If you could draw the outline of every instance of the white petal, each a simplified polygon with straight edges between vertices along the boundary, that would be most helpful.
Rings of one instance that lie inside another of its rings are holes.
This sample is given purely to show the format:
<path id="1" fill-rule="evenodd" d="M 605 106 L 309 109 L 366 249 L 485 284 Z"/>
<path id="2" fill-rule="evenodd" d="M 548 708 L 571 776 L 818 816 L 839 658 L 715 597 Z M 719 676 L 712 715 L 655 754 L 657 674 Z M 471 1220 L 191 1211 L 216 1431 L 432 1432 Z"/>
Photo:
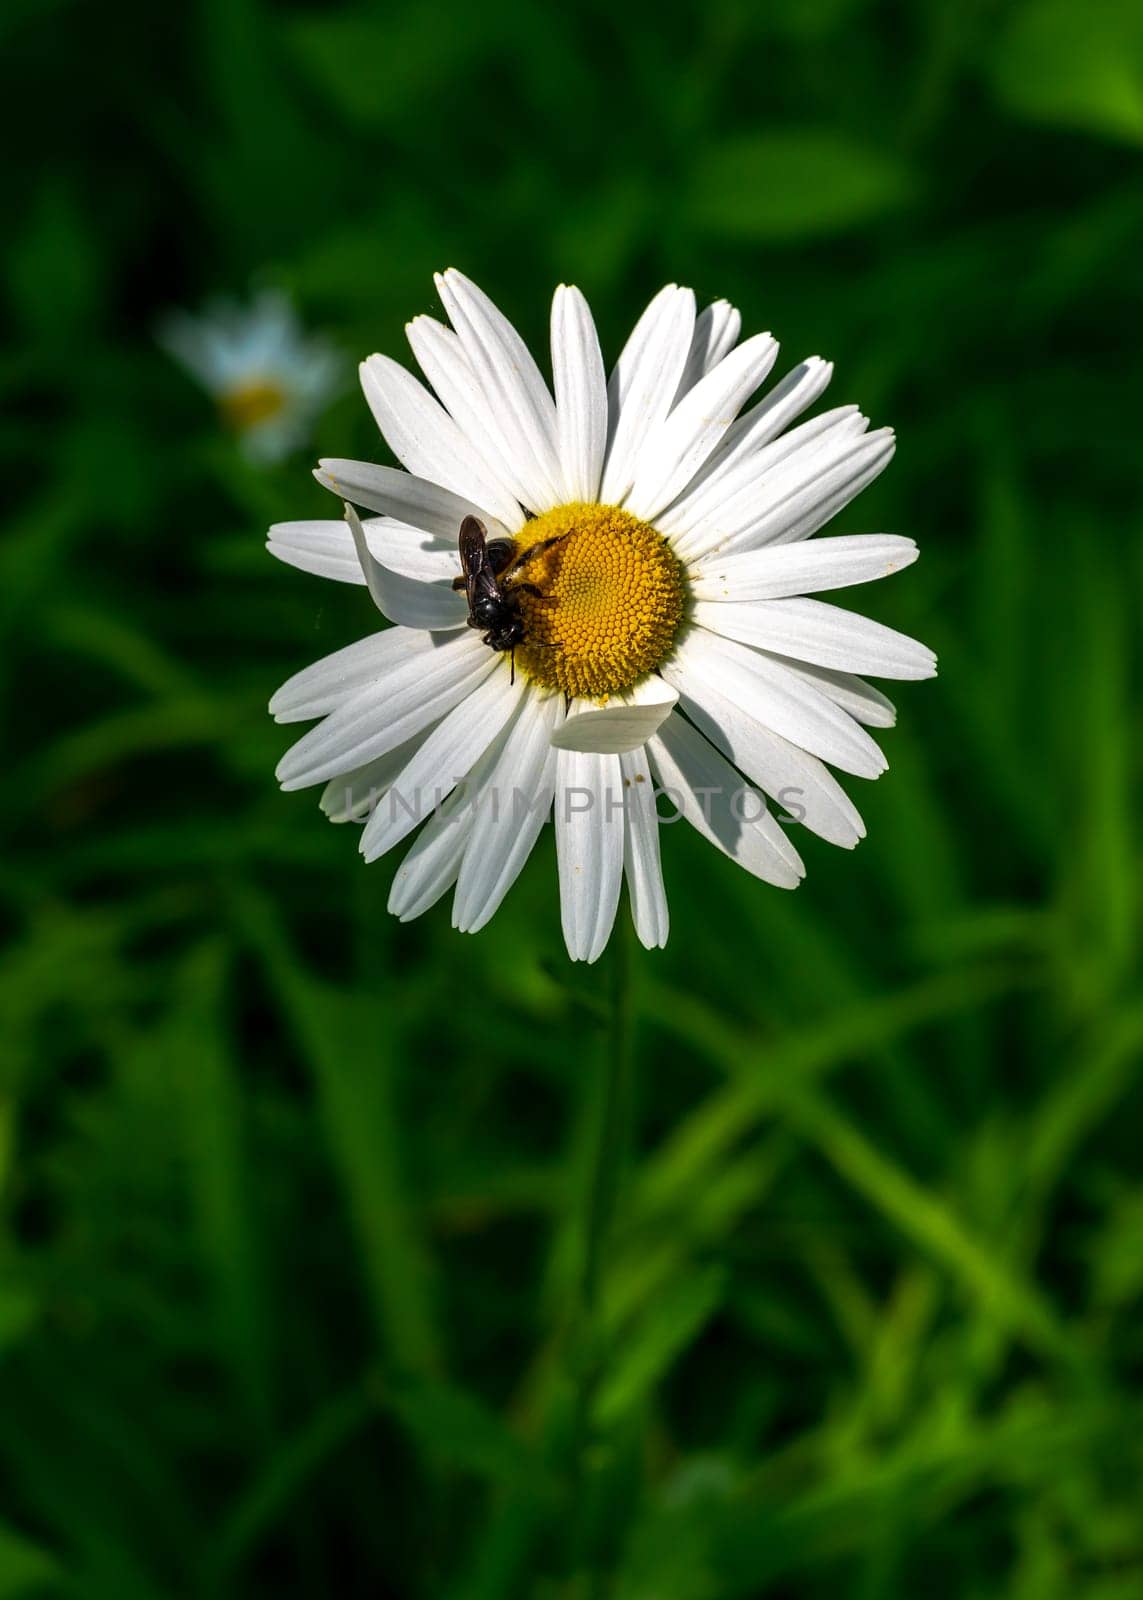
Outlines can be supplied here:
<path id="1" fill-rule="evenodd" d="M 669 931 L 669 916 L 660 858 L 659 824 L 652 781 L 645 749 L 620 755 L 620 765 L 624 791 L 624 868 L 633 921 L 637 935 L 646 949 L 665 947 Z"/>
<path id="2" fill-rule="evenodd" d="M 663 419 L 669 410 L 687 362 L 695 326 L 695 299 L 692 291 L 670 284 L 652 300 L 633 330 L 612 373 L 608 386 L 609 440 L 599 499 L 606 504 L 621 504 L 634 479 L 639 450 L 649 431 Z"/>
<path id="3" fill-rule="evenodd" d="M 622 814 L 622 782 L 619 756 L 560 750 L 557 755 L 555 810 L 562 927 L 570 959 L 593 962 L 602 954 L 613 926 L 622 880 L 624 829 Z"/>
<path id="4" fill-rule="evenodd" d="M 870 424 L 855 406 L 846 406 L 810 419 L 763 448 L 701 472 L 691 487 L 656 523 L 671 538 L 676 552 L 688 559 L 713 548 L 721 550 L 750 530 L 762 515 L 794 485 L 814 482 L 860 443 Z"/>
<path id="5" fill-rule="evenodd" d="M 681 705 L 695 725 L 736 767 L 812 831 L 842 847 L 853 848 L 864 834 L 864 827 L 855 807 L 822 762 L 766 727 L 694 671 L 682 671 L 672 659 L 662 669 L 680 691 Z"/>
<path id="6" fill-rule="evenodd" d="M 886 468 L 895 451 L 896 442 L 893 430 L 886 428 L 852 440 L 850 448 L 843 457 L 805 483 L 790 483 L 781 502 L 768 506 L 765 512 L 737 542 L 745 550 L 765 544 L 803 540 L 813 535 L 847 505 Z"/>
<path id="7" fill-rule="evenodd" d="M 590 751 L 602 754 L 619 754 L 637 749 L 653 734 L 670 713 L 678 698 L 677 692 L 659 678 L 652 675 L 627 701 L 615 700 L 602 707 L 589 700 L 575 700 L 567 718 L 552 737 L 552 744 L 558 749 Z"/>
<path id="8" fill-rule="evenodd" d="M 268 546 L 271 553 L 287 564 L 335 580 L 363 585 L 365 580 L 349 528 L 345 521 L 321 520 L 278 523 L 269 529 Z M 383 516 L 363 522 L 367 543 L 374 557 L 389 569 L 426 582 L 453 578 L 460 573 L 456 538 L 446 544 L 417 528 L 408 527 Z"/>
<path id="9" fill-rule="evenodd" d="M 268 530 L 267 547 L 270 553 L 285 564 L 303 572 L 341 582 L 363 585 L 365 580 L 348 530 L 344 523 L 325 519 L 277 523 Z"/>
<path id="10" fill-rule="evenodd" d="M 789 545 L 778 545 L 727 556 L 709 556 L 692 575 L 691 592 L 694 599 L 743 602 L 799 596 L 858 584 L 889 576 L 913 564 L 919 553 L 913 540 L 904 537 L 883 534 L 830 537 Z"/>
<path id="11" fill-rule="evenodd" d="M 468 692 L 421 744 L 391 787 L 388 803 L 374 811 L 362 834 L 360 848 L 367 861 L 375 860 L 412 831 L 425 816 L 461 783 L 474 764 L 485 754 L 521 703 L 522 690 L 510 683 L 509 674 L 500 671 L 486 677 Z"/>
<path id="12" fill-rule="evenodd" d="M 475 515 L 485 523 L 490 537 L 506 537 L 523 525 L 523 513 L 517 506 L 511 523 L 499 522 L 488 509 L 454 493 L 438 484 L 399 469 L 339 458 L 323 458 L 314 472 L 315 479 L 338 497 L 389 517 L 402 524 L 423 530 L 442 546 L 455 552 L 460 524 L 466 515 Z"/>
<path id="13" fill-rule="evenodd" d="M 386 908 L 402 922 L 408 922 L 421 915 L 439 900 L 455 882 L 472 835 L 474 816 L 470 806 L 456 798 L 463 791 L 457 790 L 432 816 L 421 831 L 395 873 Z"/>
<path id="14" fill-rule="evenodd" d="M 458 541 L 454 539 L 444 544 L 419 528 L 407 526 L 387 517 L 371 518 L 363 524 L 370 551 L 381 564 L 390 570 L 424 582 L 446 581 L 450 583 L 460 575 Z"/>
<path id="15" fill-rule="evenodd" d="M 389 629 L 366 637 L 327 656 L 296 673 L 277 690 L 269 704 L 270 713 L 278 723 L 289 723 L 322 717 L 386 674 L 433 648 L 433 640 L 427 635 L 415 630 Z"/>
<path id="16" fill-rule="evenodd" d="M 803 862 L 779 824 L 766 808 L 765 800 L 684 717 L 671 717 L 647 747 L 658 782 L 666 797 L 698 832 L 751 874 L 777 887 L 796 888 L 804 874 Z"/>
<path id="17" fill-rule="evenodd" d="M 597 332 L 586 299 L 578 288 L 560 285 L 554 295 L 551 320 L 551 354 L 557 414 L 559 454 L 566 500 L 597 501 L 607 439 L 608 415 L 606 380 Z"/>
<path id="18" fill-rule="evenodd" d="M 385 516 L 368 519 L 363 525 L 369 549 L 377 560 L 388 569 L 422 581 L 451 580 L 460 574 L 460 567 L 457 538 L 444 542 L 416 527 L 410 527 Z"/>
<path id="19" fill-rule="evenodd" d="M 888 767 L 883 753 L 861 726 L 818 688 L 787 669 L 778 659 L 698 629 L 692 630 L 675 650 L 679 672 L 703 679 L 758 722 L 804 750 L 849 773 L 866 778 L 876 778 Z"/>
<path id="20" fill-rule="evenodd" d="M 789 599 L 741 604 L 700 601 L 694 605 L 693 621 L 725 637 L 778 654 L 832 669 L 898 679 L 922 679 L 936 675 L 936 657 L 927 646 L 879 623 L 836 606 L 811 599 Z"/>
<path id="21" fill-rule="evenodd" d="M 509 733 L 503 730 L 477 760 L 465 776 L 463 782 L 437 806 L 395 874 L 388 901 L 388 910 L 403 922 L 410 921 L 431 907 L 457 879 L 469 851 L 480 809 L 486 802 L 491 776 L 501 757 Z"/>
<path id="22" fill-rule="evenodd" d="M 407 630 L 392 630 L 417 643 L 367 686 L 355 692 L 289 750 L 278 765 L 277 776 L 284 790 L 294 790 L 321 783 L 377 758 L 436 722 L 481 684 L 498 665 L 498 657 L 468 631 L 439 636 Z"/>
<path id="23" fill-rule="evenodd" d="M 891 729 L 896 724 L 896 709 L 892 701 L 861 678 L 852 674 L 816 666 L 779 656 L 775 656 L 787 669 L 819 688 L 859 722 L 866 726 Z"/>
<path id="24" fill-rule="evenodd" d="M 522 869 L 551 811 L 557 757 L 549 745 L 552 731 L 564 713 L 559 695 L 542 695 L 529 688 L 519 716 L 512 727 L 477 809 L 471 844 L 460 870 L 453 909 L 453 927 L 472 934 L 487 924 Z"/>
<path id="25" fill-rule="evenodd" d="M 674 399 L 674 405 L 735 346 L 741 330 L 741 316 L 737 309 L 724 300 L 719 300 L 704 309 L 696 318 L 689 353 Z"/>
<path id="26" fill-rule="evenodd" d="M 461 429 L 415 377 L 390 358 L 376 353 L 361 365 L 361 384 L 379 427 L 394 454 L 412 474 L 443 486 L 463 500 L 487 507 L 490 513 L 512 530 L 520 526 L 523 519 L 517 501 Z"/>
<path id="27" fill-rule="evenodd" d="M 452 268 L 435 279 L 439 294 L 490 409 L 493 424 L 511 459 L 515 479 L 524 484 L 529 508 L 540 513 L 559 503 L 562 497 L 558 454 L 556 407 L 537 365 L 514 326 L 473 282 Z"/>
<path id="28" fill-rule="evenodd" d="M 450 581 L 424 582 L 387 569 L 371 555 L 357 511 L 346 501 L 345 513 L 359 563 L 371 597 L 380 612 L 392 622 L 416 629 L 445 630 L 463 626 L 467 619 L 467 606 L 461 595 L 452 589 Z"/>
<path id="29" fill-rule="evenodd" d="M 635 683 L 624 695 L 630 704 L 640 706 L 657 706 L 665 704 L 672 706 L 678 701 L 675 692 L 664 680 L 655 673 L 651 673 Z"/>
<path id="30" fill-rule="evenodd" d="M 742 457 L 752 455 L 783 433 L 793 420 L 818 400 L 828 386 L 833 374 L 833 364 L 813 355 L 801 363 L 776 384 L 762 400 L 732 424 L 711 462 L 712 467 L 729 464 Z"/>
<path id="31" fill-rule="evenodd" d="M 411 739 L 386 754 L 330 780 L 320 796 L 319 805 L 332 823 L 365 822 L 412 755 L 427 730 L 423 730 Z"/>
<path id="32" fill-rule="evenodd" d="M 492 464 L 498 479 L 507 485 L 518 500 L 530 505 L 530 482 L 516 472 L 515 458 L 519 453 L 495 428 L 494 417 L 457 334 L 424 314 L 407 324 L 406 333 L 417 361 L 443 404 L 484 458 Z"/>
<path id="33" fill-rule="evenodd" d="M 696 556 L 720 545 L 727 551 L 753 549 L 766 544 L 794 542 L 812 536 L 882 472 L 894 454 L 895 440 L 891 430 L 885 429 L 839 442 L 828 461 L 808 462 L 804 466 L 791 462 L 767 484 L 759 510 L 733 538 L 722 540 L 716 528 L 691 554 Z"/>
<path id="34" fill-rule="evenodd" d="M 737 348 L 691 389 L 664 420 L 649 432 L 638 452 L 635 478 L 626 502 L 635 515 L 648 520 L 673 501 L 687 486 L 725 434 L 747 397 L 758 387 L 774 363 L 778 346 L 769 333 L 756 335 Z"/>

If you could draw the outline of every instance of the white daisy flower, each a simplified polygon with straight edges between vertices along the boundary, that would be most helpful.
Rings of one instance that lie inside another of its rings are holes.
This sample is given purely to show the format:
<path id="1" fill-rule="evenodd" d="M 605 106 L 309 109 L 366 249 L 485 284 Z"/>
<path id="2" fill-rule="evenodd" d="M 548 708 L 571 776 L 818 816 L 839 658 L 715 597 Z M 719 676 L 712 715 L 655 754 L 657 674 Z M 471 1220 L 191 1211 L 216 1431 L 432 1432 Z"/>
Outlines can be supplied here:
<path id="1" fill-rule="evenodd" d="M 765 332 L 739 343 L 740 313 L 722 300 L 697 313 L 692 290 L 668 285 L 640 317 L 608 380 L 590 310 L 578 288 L 557 288 L 551 318 L 552 389 L 514 328 L 475 284 L 453 269 L 436 279 L 451 328 L 422 315 L 408 326 L 409 343 L 435 395 L 389 356 L 373 355 L 360 367 L 364 392 L 384 438 L 405 469 L 325 459 L 315 475 L 345 502 L 345 520 L 289 522 L 270 529 L 269 549 L 307 572 L 365 585 L 390 626 L 297 673 L 274 695 L 270 710 L 280 722 L 322 719 L 282 758 L 277 775 L 287 791 L 323 783 L 322 807 L 333 820 L 365 820 L 359 848 L 373 862 L 425 823 L 395 876 L 388 908 L 404 921 L 421 914 L 454 885 L 453 926 L 472 933 L 492 918 L 549 817 L 554 815 L 563 931 L 572 959 L 597 960 L 609 937 L 625 877 L 635 930 L 645 947 L 663 946 L 668 932 L 656 796 L 750 873 L 778 887 L 795 888 L 805 869 L 770 803 L 832 843 L 852 848 L 865 832 L 858 812 L 828 768 L 874 779 L 887 763 L 867 729 L 892 726 L 893 705 L 863 677 L 926 678 L 936 670 L 932 651 L 896 631 L 809 596 L 893 574 L 917 558 L 911 539 L 883 534 L 811 538 L 889 463 L 895 440 L 848 405 L 790 427 L 823 393 L 833 369 L 817 357 L 804 360 L 747 411 L 741 409 L 771 371 L 778 346 Z M 466 523 L 471 591 L 458 591 L 460 524 Z"/>
<path id="2" fill-rule="evenodd" d="M 216 401 L 223 421 L 238 437 L 248 458 L 263 463 L 280 460 L 305 439 L 311 424 L 337 387 L 342 364 L 328 341 L 305 333 L 287 296 L 267 289 L 245 307 L 232 302 L 217 301 L 198 316 L 179 311 L 168 317 L 159 332 L 160 342 Z"/>

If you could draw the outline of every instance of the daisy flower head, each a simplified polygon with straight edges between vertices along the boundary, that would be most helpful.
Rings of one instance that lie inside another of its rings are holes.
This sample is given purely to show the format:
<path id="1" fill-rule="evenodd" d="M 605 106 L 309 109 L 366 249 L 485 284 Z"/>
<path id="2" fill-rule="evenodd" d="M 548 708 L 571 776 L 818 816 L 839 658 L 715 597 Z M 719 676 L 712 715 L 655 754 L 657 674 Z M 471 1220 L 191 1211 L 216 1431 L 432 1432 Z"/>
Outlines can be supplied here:
<path id="1" fill-rule="evenodd" d="M 237 437 L 246 456 L 257 463 L 280 461 L 304 440 L 313 421 L 338 386 L 342 363 L 328 341 L 305 332 L 289 299 L 281 291 L 264 290 L 247 305 L 217 300 L 197 316 L 186 312 L 171 313 L 158 332 L 161 344 L 214 399 L 224 423 Z"/>
<path id="2" fill-rule="evenodd" d="M 430 389 L 389 356 L 373 355 L 361 365 L 362 388 L 381 432 L 404 470 L 349 460 L 323 460 L 315 476 L 344 502 L 344 520 L 289 522 L 270 529 L 269 549 L 283 561 L 317 575 L 364 585 L 390 625 L 294 675 L 269 707 L 280 722 L 322 719 L 283 756 L 277 774 L 285 790 L 324 784 L 320 805 L 333 821 L 363 820 L 360 850 L 372 862 L 421 828 L 394 877 L 388 909 L 408 921 L 453 888 L 453 926 L 475 932 L 492 918 L 549 818 L 554 820 L 563 934 L 572 959 L 596 960 L 609 940 L 624 880 L 637 935 L 647 948 L 667 942 L 668 914 L 660 858 L 660 822 L 682 819 L 757 878 L 793 889 L 805 871 L 787 830 L 791 818 L 834 844 L 852 848 L 865 833 L 859 813 L 829 769 L 874 779 L 887 765 L 868 729 L 892 726 L 894 707 L 865 677 L 924 678 L 936 671 L 931 651 L 896 631 L 811 596 L 896 573 L 918 555 L 911 539 L 883 534 L 812 537 L 887 465 L 894 438 L 847 405 L 792 424 L 823 395 L 832 367 L 812 356 L 744 408 L 774 367 L 778 346 L 767 332 L 740 340 L 740 313 L 722 300 L 698 312 L 693 291 L 670 284 L 649 303 L 608 377 L 591 313 L 578 288 L 559 286 L 551 308 L 551 387 L 514 327 L 475 284 L 453 269 L 436 278 L 450 326 L 420 315 L 407 326 L 411 348 Z"/>

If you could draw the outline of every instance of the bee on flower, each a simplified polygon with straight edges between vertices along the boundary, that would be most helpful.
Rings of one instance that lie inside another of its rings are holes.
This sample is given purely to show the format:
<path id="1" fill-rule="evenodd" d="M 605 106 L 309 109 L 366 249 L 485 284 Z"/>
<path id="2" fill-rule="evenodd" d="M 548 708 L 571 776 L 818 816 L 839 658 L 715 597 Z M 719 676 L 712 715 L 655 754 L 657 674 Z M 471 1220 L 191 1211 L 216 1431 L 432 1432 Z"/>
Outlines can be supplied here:
<path id="1" fill-rule="evenodd" d="M 563 931 L 571 958 L 596 961 L 609 939 L 624 881 L 635 929 L 645 947 L 663 946 L 669 933 L 656 796 L 751 874 L 782 889 L 798 885 L 804 864 L 770 802 L 828 841 L 851 849 L 865 833 L 860 814 L 829 768 L 872 780 L 888 765 L 869 731 L 893 726 L 894 706 L 864 678 L 922 679 L 936 672 L 932 651 L 892 629 L 810 596 L 898 573 L 918 556 L 913 540 L 885 533 L 813 537 L 887 466 L 895 438 L 846 405 L 791 425 L 823 395 L 833 368 L 815 356 L 801 362 L 744 411 L 769 374 L 779 348 L 768 332 L 739 341 L 740 313 L 722 300 L 699 312 L 692 290 L 670 284 L 649 303 L 608 377 L 591 313 L 578 288 L 558 287 L 551 316 L 551 388 L 512 324 L 475 284 L 453 269 L 436 280 L 451 327 L 419 315 L 406 331 L 429 388 L 385 354 L 362 363 L 362 387 L 382 435 L 405 470 L 349 460 L 323 460 L 316 475 L 344 504 L 344 520 L 289 522 L 270 529 L 270 551 L 313 574 L 364 585 L 390 625 L 294 675 L 269 707 L 281 723 L 320 719 L 283 757 L 277 774 L 285 790 L 324 784 L 321 806 L 333 820 L 364 820 L 360 850 L 372 862 L 421 829 L 394 878 L 388 908 L 404 921 L 423 913 L 454 885 L 453 926 L 475 932 L 492 918 L 553 813 Z"/>
<path id="2" fill-rule="evenodd" d="M 281 291 L 263 290 L 248 305 L 216 300 L 196 316 L 183 311 L 170 314 L 159 329 L 160 343 L 213 398 L 225 427 L 235 435 L 248 459 L 263 465 L 279 461 L 306 440 L 313 422 L 338 387 L 342 368 L 337 352 L 324 338 L 305 332 L 289 299 Z"/>

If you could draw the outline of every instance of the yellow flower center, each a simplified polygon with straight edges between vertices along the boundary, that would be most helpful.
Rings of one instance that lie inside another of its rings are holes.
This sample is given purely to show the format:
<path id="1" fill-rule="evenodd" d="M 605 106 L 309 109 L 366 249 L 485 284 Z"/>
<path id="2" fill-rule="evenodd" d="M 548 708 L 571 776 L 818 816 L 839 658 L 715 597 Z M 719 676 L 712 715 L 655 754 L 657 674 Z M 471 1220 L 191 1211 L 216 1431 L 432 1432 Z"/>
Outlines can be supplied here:
<path id="1" fill-rule="evenodd" d="M 518 666 L 539 685 L 561 689 L 566 695 L 602 698 L 625 690 L 660 664 L 670 650 L 683 615 L 685 590 L 681 565 L 661 533 L 624 510 L 606 505 L 573 501 L 529 521 L 518 537 L 517 550 L 526 558 L 508 580 L 507 588 L 526 583 L 540 592 L 517 591 L 526 636 L 516 655 Z"/>
<path id="2" fill-rule="evenodd" d="M 254 379 L 234 386 L 219 397 L 219 405 L 226 423 L 236 432 L 243 433 L 278 415 L 286 405 L 287 395 L 282 386 L 268 379 Z"/>

